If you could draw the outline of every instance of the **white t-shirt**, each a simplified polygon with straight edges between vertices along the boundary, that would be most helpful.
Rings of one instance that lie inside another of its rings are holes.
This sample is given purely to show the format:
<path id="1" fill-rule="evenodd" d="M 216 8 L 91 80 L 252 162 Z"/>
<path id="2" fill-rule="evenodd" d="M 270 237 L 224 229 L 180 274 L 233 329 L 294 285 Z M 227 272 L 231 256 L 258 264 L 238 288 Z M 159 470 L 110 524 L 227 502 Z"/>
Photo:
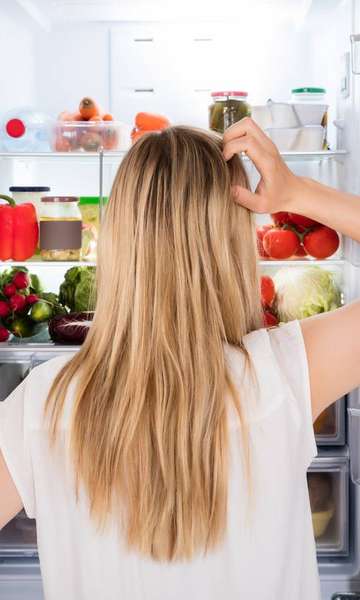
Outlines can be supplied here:
<path id="1" fill-rule="evenodd" d="M 34 369 L 27 378 L 0 407 L 0 447 L 28 515 L 37 519 L 38 545 L 45 596 L 46 600 L 182 600 L 320 600 L 316 554 L 306 476 L 307 468 L 317 451 L 312 426 L 307 360 L 299 322 L 293 322 L 277 329 L 260 331 L 249 334 L 244 341 L 250 355 L 257 380 L 257 386 L 245 366 L 243 355 L 233 347 L 225 346 L 226 357 L 235 382 L 239 387 L 242 404 L 248 416 L 251 448 L 251 498 L 245 487 L 244 480 L 240 431 L 233 409 L 229 410 L 231 450 L 227 533 L 223 544 L 207 555 L 194 558 L 191 562 L 159 563 L 128 550 L 120 537 L 115 524 L 102 534 L 98 533 L 89 515 L 86 495 L 82 493 L 77 504 L 74 493 L 72 468 L 67 449 L 72 398 L 69 394 L 61 426 L 60 443 L 55 452 L 50 451 L 43 416 L 44 405 L 52 380 L 69 357 L 58 357 Z"/>

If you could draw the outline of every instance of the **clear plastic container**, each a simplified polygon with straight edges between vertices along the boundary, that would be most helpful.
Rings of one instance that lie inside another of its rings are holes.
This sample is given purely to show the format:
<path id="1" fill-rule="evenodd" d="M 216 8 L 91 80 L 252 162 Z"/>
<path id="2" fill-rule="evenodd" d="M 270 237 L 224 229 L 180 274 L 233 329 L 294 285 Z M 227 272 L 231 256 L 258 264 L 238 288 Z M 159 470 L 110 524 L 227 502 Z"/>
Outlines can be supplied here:
<path id="1" fill-rule="evenodd" d="M 81 255 L 83 260 L 92 262 L 96 260 L 96 253 L 100 222 L 100 198 L 97 196 L 84 196 L 80 198 L 79 206 L 82 217 L 82 250 Z M 104 206 L 108 200 L 106 196 L 103 200 Z"/>
<path id="2" fill-rule="evenodd" d="M 316 87 L 305 87 L 301 88 L 296 88 L 292 90 L 292 100 L 294 108 L 301 125 L 304 126 L 322 126 L 325 131 L 323 146 L 325 150 L 327 147 L 327 142 L 326 138 L 328 122 L 328 110 L 329 106 L 326 102 L 326 91 L 324 88 Z"/>
<path id="3" fill-rule="evenodd" d="M 40 251 L 42 260 L 51 261 L 76 261 L 80 260 L 82 241 L 82 218 L 78 203 L 80 198 L 74 197 L 52 197 L 48 196 L 41 199 L 40 227 Z"/>
<path id="4" fill-rule="evenodd" d="M 35 110 L 28 108 L 19 108 L 9 112 L 3 116 L 0 122 L 0 150 L 7 152 L 45 152 L 50 150 L 49 140 L 51 128 L 53 121 L 49 116 Z"/>
<path id="5" fill-rule="evenodd" d="M 308 480 L 309 492 L 313 523 L 314 533 L 318 555 L 347 555 L 349 548 L 349 506 L 348 483 L 348 459 L 344 457 L 330 457 L 326 455 L 315 459 L 308 472 Z"/>
<path id="6" fill-rule="evenodd" d="M 219 92 L 213 92 L 211 95 L 213 101 L 209 108 L 209 125 L 210 129 L 222 134 L 229 127 L 243 118 L 251 115 L 251 108 L 248 102 L 248 93 L 243 91 L 221 91 Z"/>
<path id="7" fill-rule="evenodd" d="M 115 121 L 99 122 L 92 122 L 88 121 L 80 122 L 67 122 L 57 121 L 52 130 L 51 135 L 51 146 L 54 151 L 59 152 L 97 152 L 102 149 L 105 151 L 114 151 L 123 149 L 124 145 L 125 128 L 124 124 Z"/>

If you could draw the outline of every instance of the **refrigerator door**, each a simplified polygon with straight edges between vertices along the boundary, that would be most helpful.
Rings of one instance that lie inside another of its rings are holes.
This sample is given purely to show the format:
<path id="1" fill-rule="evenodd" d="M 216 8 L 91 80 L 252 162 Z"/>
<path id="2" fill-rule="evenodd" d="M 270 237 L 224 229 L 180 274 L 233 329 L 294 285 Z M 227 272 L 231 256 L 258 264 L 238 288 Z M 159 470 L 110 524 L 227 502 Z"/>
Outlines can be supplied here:
<path id="1" fill-rule="evenodd" d="M 19 560 L 4 562 L 0 561 L 0 600 L 44 600 L 40 570 L 39 564 L 37 560 L 28 560 L 24 559 L 20 562 Z"/>
<path id="2" fill-rule="evenodd" d="M 325 446 L 334 445 L 339 446 L 345 444 L 345 408 L 346 402 L 345 398 L 342 398 L 325 410 L 314 423 L 314 429 L 316 437 L 316 441 L 319 446 Z"/>
<path id="3" fill-rule="evenodd" d="M 0 531 L 0 560 L 4 557 L 20 557 L 24 556 L 31 557 L 37 557 L 36 523 L 35 519 L 28 519 L 23 511 L 22 511 Z"/>
<path id="4" fill-rule="evenodd" d="M 344 457 L 329 457 L 320 455 L 312 464 L 308 472 L 308 482 L 315 540 L 316 540 L 317 552 L 319 556 L 347 556 L 349 549 L 349 504 L 348 481 L 348 459 Z"/>

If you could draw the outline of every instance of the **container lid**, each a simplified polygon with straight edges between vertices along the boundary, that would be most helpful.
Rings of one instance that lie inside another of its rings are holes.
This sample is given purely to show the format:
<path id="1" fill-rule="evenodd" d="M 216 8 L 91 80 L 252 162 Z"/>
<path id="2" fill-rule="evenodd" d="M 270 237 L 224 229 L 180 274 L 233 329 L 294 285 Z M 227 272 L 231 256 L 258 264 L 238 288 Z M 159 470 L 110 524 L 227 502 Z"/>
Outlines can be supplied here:
<path id="1" fill-rule="evenodd" d="M 218 92 L 212 92 L 211 95 L 213 97 L 226 97 L 230 96 L 241 97 L 246 97 L 248 96 L 248 92 L 242 91 L 220 91 Z"/>
<path id="2" fill-rule="evenodd" d="M 327 93 L 325 88 L 315 87 L 302 87 L 300 88 L 295 88 L 290 91 L 294 94 L 310 93 L 308 94 L 323 94 Z"/>
<path id="3" fill-rule="evenodd" d="M 8 191 L 15 192 L 46 192 L 50 191 L 50 187 L 42 186 L 44 187 L 38 186 L 11 186 Z"/>
<path id="4" fill-rule="evenodd" d="M 79 205 L 87 205 L 89 204 L 92 205 L 97 205 L 100 203 L 100 199 L 99 196 L 88 196 L 84 197 L 80 197 Z M 108 201 L 108 197 L 103 197 L 103 201 L 106 202 Z"/>
<path id="5" fill-rule="evenodd" d="M 65 203 L 78 202 L 79 198 L 78 197 L 62 196 L 46 196 L 41 198 L 41 202 L 46 203 Z"/>

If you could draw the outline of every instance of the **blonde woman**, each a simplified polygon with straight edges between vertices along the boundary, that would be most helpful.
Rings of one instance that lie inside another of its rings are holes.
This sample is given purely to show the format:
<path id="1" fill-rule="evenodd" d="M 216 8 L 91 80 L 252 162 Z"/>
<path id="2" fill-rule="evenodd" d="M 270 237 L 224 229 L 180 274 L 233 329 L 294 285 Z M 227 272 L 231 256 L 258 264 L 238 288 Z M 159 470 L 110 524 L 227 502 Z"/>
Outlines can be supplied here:
<path id="1" fill-rule="evenodd" d="M 206 132 L 177 127 L 143 137 L 126 155 L 116 176 L 101 235 L 97 275 L 98 300 L 94 321 L 82 350 L 70 357 L 59 357 L 36 368 L 0 407 L 0 526 L 4 526 L 22 507 L 37 520 L 38 546 L 46 600 L 220 600 L 224 599 L 283 600 L 320 599 L 319 584 L 306 477 L 307 469 L 316 452 L 312 422 L 327 406 L 360 383 L 359 303 L 302 323 L 294 322 L 269 331 L 262 329 L 256 250 L 251 211 L 291 210 L 314 217 L 356 238 L 360 229 L 360 208 L 357 200 L 319 186 L 297 178 L 289 172 L 272 144 L 249 119 L 226 132 L 224 145 Z M 256 194 L 251 194 L 238 153 L 246 151 L 263 176 Z"/>

